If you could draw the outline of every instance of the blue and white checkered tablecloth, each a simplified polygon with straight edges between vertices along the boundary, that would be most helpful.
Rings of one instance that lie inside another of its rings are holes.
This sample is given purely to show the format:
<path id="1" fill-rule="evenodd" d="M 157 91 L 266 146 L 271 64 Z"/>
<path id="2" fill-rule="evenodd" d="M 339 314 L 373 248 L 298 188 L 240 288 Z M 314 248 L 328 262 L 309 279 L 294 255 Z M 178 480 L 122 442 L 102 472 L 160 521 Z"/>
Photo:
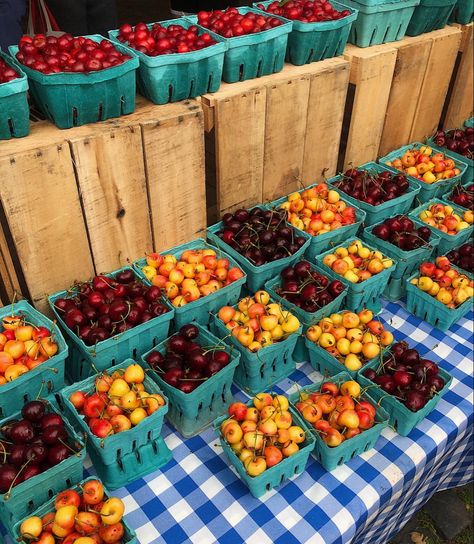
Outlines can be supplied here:
<path id="1" fill-rule="evenodd" d="M 164 437 L 175 458 L 166 467 L 114 493 L 125 501 L 128 522 L 135 529 L 140 544 L 220 543 L 225 544 L 324 544 L 382 544 L 388 541 L 436 491 L 469 483 L 473 478 L 473 364 L 472 360 L 473 312 L 444 333 L 413 316 L 400 304 L 385 302 L 381 318 L 393 328 L 397 340 L 406 339 L 423 354 L 432 353 L 431 357 L 454 377 L 451 388 L 431 414 L 407 437 L 401 437 L 389 428 L 384 431 L 375 448 L 329 474 L 311 456 L 305 472 L 259 499 L 253 498 L 228 462 L 211 428 L 188 441 L 168 426 L 164 426 Z M 322 377 L 305 362 L 290 377 L 279 384 L 282 391 L 288 392 L 317 380 Z M 236 398 L 246 400 L 245 394 L 237 390 Z"/>

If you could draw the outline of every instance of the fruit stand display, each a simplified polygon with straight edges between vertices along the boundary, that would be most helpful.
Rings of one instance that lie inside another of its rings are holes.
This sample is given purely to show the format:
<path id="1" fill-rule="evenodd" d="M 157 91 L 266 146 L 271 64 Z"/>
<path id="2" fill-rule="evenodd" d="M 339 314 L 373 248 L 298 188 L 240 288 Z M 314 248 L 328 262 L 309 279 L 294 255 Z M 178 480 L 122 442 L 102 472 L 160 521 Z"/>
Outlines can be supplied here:
<path id="1" fill-rule="evenodd" d="M 455 102 L 462 103 L 458 82 L 464 68 L 455 60 L 465 28 L 445 27 L 455 0 L 410 0 L 399 5 L 363 0 L 346 4 L 293 0 L 283 5 L 273 1 L 149 24 L 124 25 L 110 37 L 25 37 L 11 51 L 25 68 L 36 101 L 64 132 L 45 121 L 32 121 L 30 137 L 0 144 L 0 301 L 0 408 L 0 519 L 8 534 L 24 544 L 164 544 L 253 541 L 282 544 L 312 541 L 377 544 L 394 535 L 434 491 L 472 480 L 472 303 L 473 299 L 472 123 L 467 116 L 440 132 Z M 57 98 L 57 91 L 85 103 L 83 110 Z M 139 89 L 156 104 L 135 96 L 133 79 L 138 68 Z M 8 86 L 17 78 L 0 63 L 0 76 Z M 110 97 L 118 109 L 101 102 L 103 89 L 115 88 Z M 21 292 L 39 311 L 16 298 Z M 445 78 L 432 76 L 441 62 Z M 373 28 L 384 21 L 383 37 Z"/>

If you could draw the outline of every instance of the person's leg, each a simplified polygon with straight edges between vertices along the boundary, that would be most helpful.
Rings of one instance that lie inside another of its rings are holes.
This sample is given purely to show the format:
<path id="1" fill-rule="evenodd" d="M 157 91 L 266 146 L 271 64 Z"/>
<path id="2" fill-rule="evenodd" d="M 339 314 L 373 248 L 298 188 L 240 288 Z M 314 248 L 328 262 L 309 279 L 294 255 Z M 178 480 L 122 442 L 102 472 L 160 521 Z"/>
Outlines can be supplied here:
<path id="1" fill-rule="evenodd" d="M 88 33 L 87 18 L 87 4 L 86 0 L 45 0 L 52 13 L 61 31 L 62 31 L 72 34 L 73 36 L 84 35 Z"/>
<path id="2" fill-rule="evenodd" d="M 17 44 L 23 33 L 22 31 L 21 20 L 26 10 L 26 0 L 0 0 L 0 48 L 5 51 L 7 51 L 9 45 Z"/>
<path id="3" fill-rule="evenodd" d="M 87 16 L 88 34 L 101 34 L 108 37 L 108 31 L 118 28 L 116 2 L 115 0 L 87 0 Z"/>

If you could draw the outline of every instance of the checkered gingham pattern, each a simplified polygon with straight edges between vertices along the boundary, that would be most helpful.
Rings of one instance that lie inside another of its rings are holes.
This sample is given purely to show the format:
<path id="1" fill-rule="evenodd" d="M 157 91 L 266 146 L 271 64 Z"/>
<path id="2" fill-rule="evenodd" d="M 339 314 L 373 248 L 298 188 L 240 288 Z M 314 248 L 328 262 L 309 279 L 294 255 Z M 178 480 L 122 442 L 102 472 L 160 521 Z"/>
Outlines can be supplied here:
<path id="1" fill-rule="evenodd" d="M 409 437 L 401 437 L 389 428 L 384 430 L 375 448 L 329 473 L 311 456 L 304 472 L 259 499 L 253 498 L 230 465 L 211 428 L 193 438 L 186 440 L 170 426 L 164 425 L 165 441 L 173 453 L 173 460 L 163 468 L 114 493 L 125 501 L 128 522 L 135 529 L 140 544 L 178 544 L 182 543 L 207 544 L 299 544 L 382 544 L 388 541 L 436 491 L 465 484 L 473 480 L 473 365 L 472 360 L 473 312 L 445 334 L 408 313 L 401 304 L 385 302 L 380 318 L 393 328 L 396 340 L 406 339 L 423 354 L 431 352 L 430 357 L 453 376 L 452 385 L 435 410 L 413 430 Z M 322 377 L 305 362 L 287 379 L 283 380 L 275 390 L 292 393 L 296 387 L 310 384 Z M 235 398 L 246 401 L 246 396 L 237 388 Z"/>

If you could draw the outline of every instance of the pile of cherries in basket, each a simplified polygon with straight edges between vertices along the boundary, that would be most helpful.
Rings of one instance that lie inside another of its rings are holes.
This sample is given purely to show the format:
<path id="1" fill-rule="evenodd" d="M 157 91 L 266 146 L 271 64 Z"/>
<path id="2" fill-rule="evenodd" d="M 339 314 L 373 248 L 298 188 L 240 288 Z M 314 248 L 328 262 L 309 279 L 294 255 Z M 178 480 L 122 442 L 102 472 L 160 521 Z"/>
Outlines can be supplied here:
<path id="1" fill-rule="evenodd" d="M 340 11 L 333 6 L 328 0 L 291 0 L 282 5 L 282 2 L 274 1 L 266 7 L 262 4 L 257 5 L 258 8 L 272 14 L 293 20 L 310 23 L 315 22 L 331 21 L 341 19 L 350 15 L 350 11 L 346 9 Z"/>
<path id="2" fill-rule="evenodd" d="M 238 37 L 239 36 L 257 33 L 274 28 L 283 24 L 281 19 L 274 17 L 268 17 L 258 13 L 250 12 L 241 15 L 236 8 L 229 8 L 225 10 L 204 11 L 198 12 L 198 24 L 226 38 Z"/>
<path id="3" fill-rule="evenodd" d="M 284 258 L 294 254 L 305 244 L 306 239 L 298 235 L 294 228 L 286 223 L 286 210 L 266 210 L 256 207 L 249 211 L 240 209 L 233 213 L 227 213 L 222 217 L 223 229 L 216 234 L 226 243 L 256 266 L 258 266 Z"/>

